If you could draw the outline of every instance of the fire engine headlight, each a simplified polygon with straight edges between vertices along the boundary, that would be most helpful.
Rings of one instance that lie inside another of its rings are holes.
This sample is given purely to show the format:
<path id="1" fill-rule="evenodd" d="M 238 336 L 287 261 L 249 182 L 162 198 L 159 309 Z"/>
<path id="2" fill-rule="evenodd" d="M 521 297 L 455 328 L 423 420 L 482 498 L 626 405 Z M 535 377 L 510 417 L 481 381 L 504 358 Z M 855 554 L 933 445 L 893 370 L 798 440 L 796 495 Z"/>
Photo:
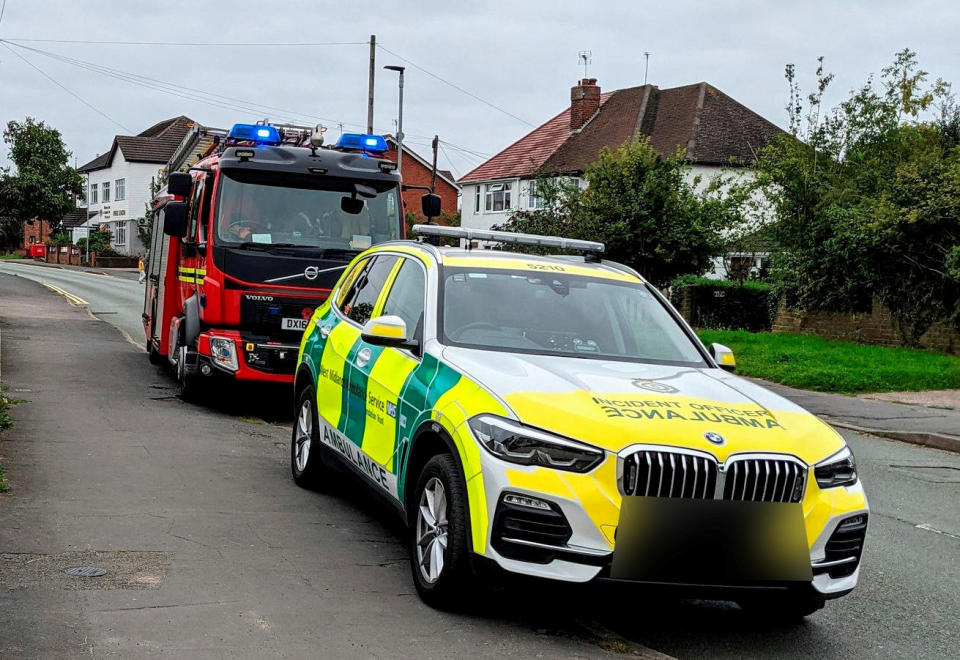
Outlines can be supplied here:
<path id="1" fill-rule="evenodd" d="M 216 365 L 231 371 L 236 371 L 238 368 L 237 354 L 233 340 L 228 338 L 210 338 L 211 356 Z"/>
<path id="2" fill-rule="evenodd" d="M 848 446 L 818 464 L 814 468 L 815 477 L 821 489 L 854 485 L 858 479 L 853 455 Z"/>
<path id="3" fill-rule="evenodd" d="M 496 456 L 506 461 L 523 465 L 536 465 L 557 469 L 583 473 L 592 469 L 604 458 L 604 452 L 598 448 L 517 423 L 513 421 L 491 415 L 480 415 L 470 419 L 468 423 L 473 434 L 486 449 Z"/>

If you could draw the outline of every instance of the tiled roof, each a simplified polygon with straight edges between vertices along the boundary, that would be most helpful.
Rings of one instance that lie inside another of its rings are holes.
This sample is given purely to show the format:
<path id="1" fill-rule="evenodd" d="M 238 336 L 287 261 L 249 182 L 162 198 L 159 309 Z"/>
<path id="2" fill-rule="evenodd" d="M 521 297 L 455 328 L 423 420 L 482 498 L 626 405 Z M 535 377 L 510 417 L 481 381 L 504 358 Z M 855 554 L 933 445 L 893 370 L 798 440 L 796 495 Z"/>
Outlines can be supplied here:
<path id="1" fill-rule="evenodd" d="M 709 84 L 705 82 L 663 90 L 651 85 L 623 89 L 601 95 L 601 108 L 594 117 L 578 131 L 570 131 L 569 108 L 502 151 L 463 177 L 462 182 L 532 176 L 539 171 L 554 173 L 580 173 L 594 160 L 603 147 L 615 148 L 637 135 L 648 136 L 653 147 L 664 157 L 679 149 L 685 149 L 687 159 L 694 164 L 734 164 L 752 162 L 757 150 L 767 144 L 781 129 Z"/>
<path id="2" fill-rule="evenodd" d="M 166 163 L 195 123 L 183 115 L 157 123 L 136 136 L 115 136 L 114 141 L 109 151 L 77 169 L 81 172 L 87 172 L 110 167 L 114 155 L 119 147 L 126 160 L 131 162 Z"/>
<path id="3" fill-rule="evenodd" d="M 64 215 L 61 221 L 63 228 L 70 228 L 82 225 L 87 219 L 87 207 L 79 207 L 72 211 L 71 211 Z"/>

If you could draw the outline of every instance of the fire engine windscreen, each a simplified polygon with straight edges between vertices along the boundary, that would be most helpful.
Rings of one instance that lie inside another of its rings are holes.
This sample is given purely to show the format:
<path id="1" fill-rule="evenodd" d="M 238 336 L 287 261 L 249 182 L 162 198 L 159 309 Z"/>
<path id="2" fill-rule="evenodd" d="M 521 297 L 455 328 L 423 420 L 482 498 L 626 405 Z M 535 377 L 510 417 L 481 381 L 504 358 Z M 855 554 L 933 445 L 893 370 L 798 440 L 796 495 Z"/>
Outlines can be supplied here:
<path id="1" fill-rule="evenodd" d="M 224 172 L 219 188 L 216 223 L 218 243 L 227 245 L 260 244 L 264 245 L 279 244 L 312 248 L 362 250 L 376 243 L 400 238 L 401 221 L 399 197 L 396 185 L 362 180 L 324 179 L 254 172 L 232 173 Z M 376 190 L 376 197 L 358 199 L 362 204 L 359 214 L 348 213 L 341 208 L 341 198 L 354 196 L 354 183 L 361 183 Z"/>

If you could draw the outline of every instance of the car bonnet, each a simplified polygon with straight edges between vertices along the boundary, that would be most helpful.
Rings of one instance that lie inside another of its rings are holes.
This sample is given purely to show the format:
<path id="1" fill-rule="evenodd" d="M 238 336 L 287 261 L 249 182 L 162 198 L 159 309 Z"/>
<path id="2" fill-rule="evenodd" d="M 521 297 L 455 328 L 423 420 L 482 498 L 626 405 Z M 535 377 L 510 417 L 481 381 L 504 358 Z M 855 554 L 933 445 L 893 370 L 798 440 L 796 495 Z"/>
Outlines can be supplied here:
<path id="1" fill-rule="evenodd" d="M 802 408 L 752 382 L 718 369 L 509 353 L 446 346 L 443 351 L 444 361 L 504 401 L 522 422 L 614 452 L 639 443 L 707 450 L 723 462 L 728 455 L 744 452 L 773 452 L 791 454 L 812 465 L 843 447 L 844 441 L 834 430 Z"/>

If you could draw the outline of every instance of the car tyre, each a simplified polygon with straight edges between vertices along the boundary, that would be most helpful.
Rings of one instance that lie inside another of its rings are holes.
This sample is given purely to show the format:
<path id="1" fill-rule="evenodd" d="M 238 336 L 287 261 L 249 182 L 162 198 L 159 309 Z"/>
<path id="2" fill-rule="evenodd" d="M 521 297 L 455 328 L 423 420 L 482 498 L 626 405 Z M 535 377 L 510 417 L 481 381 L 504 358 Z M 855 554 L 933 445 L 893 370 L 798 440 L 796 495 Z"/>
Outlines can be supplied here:
<path id="1" fill-rule="evenodd" d="M 419 475 L 409 515 L 409 551 L 414 582 L 419 595 L 427 605 L 440 609 L 450 609 L 463 603 L 464 590 L 473 579 L 472 567 L 469 560 L 467 503 L 466 490 L 453 457 L 448 454 L 438 454 L 428 460 Z"/>
<path id="2" fill-rule="evenodd" d="M 823 608 L 825 604 L 825 599 L 817 594 L 801 592 L 790 592 L 792 593 L 738 599 L 738 605 L 744 610 L 764 620 L 780 623 L 795 623 Z"/>
<path id="3" fill-rule="evenodd" d="M 316 490 L 328 485 L 331 479 L 331 468 L 324 462 L 321 454 L 322 444 L 319 428 L 319 418 L 316 406 L 316 397 L 313 388 L 308 386 L 301 391 L 297 398 L 296 414 L 291 435 L 291 470 L 294 481 L 300 487 Z"/>

